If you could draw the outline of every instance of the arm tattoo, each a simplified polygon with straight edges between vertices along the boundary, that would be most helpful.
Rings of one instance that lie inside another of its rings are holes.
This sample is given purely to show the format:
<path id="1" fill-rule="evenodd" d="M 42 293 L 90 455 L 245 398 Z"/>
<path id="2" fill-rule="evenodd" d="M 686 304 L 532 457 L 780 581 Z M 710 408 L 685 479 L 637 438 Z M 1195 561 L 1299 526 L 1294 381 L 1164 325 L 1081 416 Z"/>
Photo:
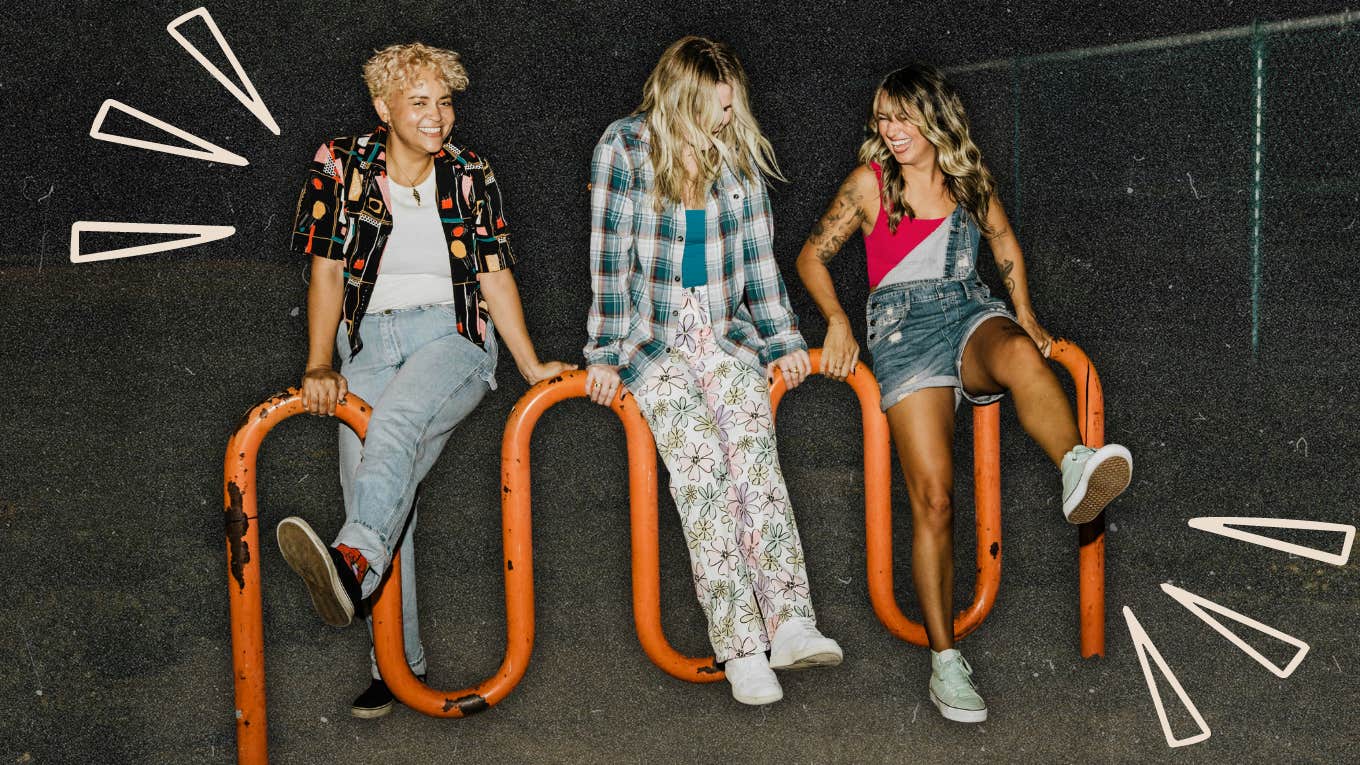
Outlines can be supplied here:
<path id="1" fill-rule="evenodd" d="M 849 189 L 843 189 L 836 197 L 826 215 L 815 224 L 809 239 L 816 248 L 816 255 L 822 263 L 827 263 L 836 255 L 852 233 L 854 225 L 859 222 L 862 214 L 855 202 Z M 828 222 L 833 230 L 828 231 L 823 221 Z M 839 229 L 845 229 L 843 234 Z"/>
<path id="2" fill-rule="evenodd" d="M 1015 281 L 1011 276 L 1014 266 L 1014 262 L 1010 260 L 1006 260 L 1001 265 L 1001 275 L 1007 290 L 1013 297 L 1015 290 Z"/>

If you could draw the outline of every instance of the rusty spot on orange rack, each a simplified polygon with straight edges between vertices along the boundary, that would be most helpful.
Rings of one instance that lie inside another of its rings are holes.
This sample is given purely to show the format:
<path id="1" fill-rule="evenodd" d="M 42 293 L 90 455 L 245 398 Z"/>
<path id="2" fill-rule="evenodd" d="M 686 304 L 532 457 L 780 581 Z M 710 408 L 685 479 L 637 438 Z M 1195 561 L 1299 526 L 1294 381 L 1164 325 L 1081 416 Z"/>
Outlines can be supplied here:
<path id="1" fill-rule="evenodd" d="M 485 698 L 478 694 L 473 693 L 456 699 L 446 699 L 443 708 L 443 712 L 448 712 L 455 706 L 459 708 L 464 716 L 484 711 L 490 707 Z"/>
<path id="2" fill-rule="evenodd" d="M 245 533 L 248 528 L 249 520 L 243 511 L 242 492 L 234 481 L 227 484 L 229 499 L 225 520 L 226 532 L 229 548 L 231 573 L 240 588 L 244 590 L 244 566 L 250 559 L 248 547 L 244 540 Z"/>

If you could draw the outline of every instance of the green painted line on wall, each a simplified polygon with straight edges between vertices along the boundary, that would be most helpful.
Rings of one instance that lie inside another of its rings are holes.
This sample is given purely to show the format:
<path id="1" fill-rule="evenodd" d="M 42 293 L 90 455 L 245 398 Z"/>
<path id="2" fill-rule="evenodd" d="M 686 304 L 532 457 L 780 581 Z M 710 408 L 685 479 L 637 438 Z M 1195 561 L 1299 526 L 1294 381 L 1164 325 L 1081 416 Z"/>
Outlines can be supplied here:
<path id="1" fill-rule="evenodd" d="M 1266 67 L 1266 30 L 1258 23 L 1252 26 L 1251 47 L 1253 64 L 1252 71 L 1252 141 L 1251 220 L 1250 244 L 1251 256 L 1251 346 L 1253 361 L 1259 358 L 1261 318 L 1261 293 L 1264 279 L 1263 270 L 1262 235 L 1264 131 L 1264 82 Z"/>

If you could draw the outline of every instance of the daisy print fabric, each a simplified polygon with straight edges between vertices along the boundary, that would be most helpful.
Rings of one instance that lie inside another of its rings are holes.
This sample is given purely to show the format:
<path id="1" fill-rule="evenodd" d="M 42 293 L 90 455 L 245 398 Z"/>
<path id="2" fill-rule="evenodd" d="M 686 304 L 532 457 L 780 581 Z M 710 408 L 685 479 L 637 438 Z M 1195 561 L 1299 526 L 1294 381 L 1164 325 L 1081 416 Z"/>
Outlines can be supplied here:
<path id="1" fill-rule="evenodd" d="M 769 640 L 784 618 L 814 617 L 801 545 L 779 465 L 767 384 L 761 371 L 720 350 L 709 325 L 706 288 L 686 289 L 669 351 L 650 368 L 639 384 L 631 386 L 669 472 L 671 493 L 679 512 L 689 552 L 696 594 L 706 615 L 715 658 L 720 662 L 768 650 Z"/>

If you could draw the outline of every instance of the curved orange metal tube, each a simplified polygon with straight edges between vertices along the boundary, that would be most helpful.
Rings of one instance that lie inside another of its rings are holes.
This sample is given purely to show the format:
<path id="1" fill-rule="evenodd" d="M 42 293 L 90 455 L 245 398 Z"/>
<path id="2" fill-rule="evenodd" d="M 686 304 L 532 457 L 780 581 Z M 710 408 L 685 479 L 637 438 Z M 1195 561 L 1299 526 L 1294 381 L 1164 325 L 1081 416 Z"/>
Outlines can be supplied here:
<path id="1" fill-rule="evenodd" d="M 517 404 L 508 419 L 502 446 L 504 559 L 506 580 L 507 650 L 497 674 L 475 687 L 451 693 L 434 690 L 417 681 L 405 661 L 401 631 L 400 556 L 393 557 L 391 574 L 372 602 L 378 664 L 395 696 L 414 709 L 433 716 L 459 717 L 483 710 L 505 697 L 523 677 L 532 649 L 534 627 L 529 446 L 534 425 L 548 408 L 569 398 L 585 397 L 585 372 L 572 372 L 534 386 Z M 232 630 L 239 762 L 267 762 L 262 614 L 258 550 L 255 463 L 261 441 L 278 422 L 303 411 L 295 388 L 253 407 L 229 440 L 224 472 L 224 500 Z M 660 618 L 656 459 L 652 435 L 630 394 L 620 392 L 611 407 L 624 426 L 629 458 L 633 600 L 636 629 L 645 652 L 661 669 L 678 678 L 694 682 L 718 681 L 724 677 L 712 659 L 680 655 L 665 639 Z M 860 403 L 864 431 L 867 559 L 870 596 L 876 615 L 896 636 L 926 646 L 925 629 L 902 614 L 893 595 L 890 436 L 874 378 L 864 365 L 847 378 Z M 999 407 L 995 404 L 974 408 L 978 576 L 973 604 L 955 617 L 958 638 L 976 629 L 994 604 L 1000 579 Z M 1103 516 L 1080 528 L 1082 656 L 1104 655 Z M 1056 340 L 1050 357 L 1064 366 L 1076 381 L 1078 418 L 1085 444 L 1103 445 L 1103 397 L 1098 376 L 1086 355 L 1070 341 Z M 337 407 L 336 416 L 363 438 L 371 407 L 352 393 Z M 770 394 L 774 412 L 787 389 L 777 370 Z M 820 348 L 810 352 L 814 374 L 820 372 Z"/>
<path id="2" fill-rule="evenodd" d="M 255 478 L 256 460 L 262 439 L 278 422 L 304 411 L 296 388 L 290 388 L 251 409 L 228 441 L 224 469 L 224 504 L 234 675 L 238 761 L 252 765 L 267 763 L 267 748 L 262 604 L 260 580 L 258 521 Z M 336 407 L 336 416 L 362 438 L 365 434 L 371 407 L 352 393 Z"/>
<path id="3" fill-rule="evenodd" d="M 659 668 L 677 678 L 693 682 L 711 682 L 724 678 L 711 656 L 704 658 L 687 657 L 674 649 L 665 638 L 661 623 L 656 454 L 653 436 L 633 397 L 622 388 L 610 406 L 624 426 L 628 456 L 634 622 L 643 651 Z M 570 398 L 586 397 L 586 372 L 573 371 L 534 386 L 515 406 L 508 420 L 502 445 L 503 501 L 506 539 L 507 619 L 516 618 L 525 624 L 530 643 L 524 647 L 525 659 L 532 640 L 532 566 L 529 529 L 531 511 L 530 446 L 534 425 L 548 408 Z M 523 580 L 526 597 L 511 604 L 512 580 Z M 400 659 L 400 640 L 393 642 L 397 650 L 393 672 L 411 674 Z M 377 658 L 384 677 L 389 671 L 380 652 Z M 392 621 L 400 625 L 399 612 L 393 612 Z M 394 694 L 405 701 L 398 687 L 393 685 Z M 522 538 L 512 547 L 510 537 Z"/>
<path id="4" fill-rule="evenodd" d="M 534 425 L 549 408 L 565 400 L 586 396 L 586 372 L 574 371 L 535 385 L 517 402 L 508 419 L 502 442 L 502 508 L 508 645 L 506 655 L 496 675 L 475 688 L 452 695 L 429 688 L 418 681 L 405 662 L 401 629 L 400 577 L 395 563 L 373 608 L 376 655 L 380 670 L 394 695 L 415 710 L 437 717 L 460 717 L 486 708 L 504 699 L 524 675 L 533 648 L 534 626 L 530 447 Z M 633 560 L 634 619 L 644 651 L 659 667 L 678 678 L 698 682 L 723 679 L 712 658 L 699 659 L 683 656 L 671 647 L 662 633 L 659 600 L 656 452 L 651 432 L 631 396 L 624 391 L 617 395 L 611 407 L 624 426 L 628 452 Z"/>
<path id="5" fill-rule="evenodd" d="M 401 627 L 400 557 L 394 555 L 389 573 L 372 601 L 375 652 L 381 672 L 396 697 L 415 710 L 436 717 L 460 717 L 483 710 L 503 699 L 523 677 L 532 651 L 534 629 L 529 445 L 535 423 L 549 407 L 568 399 L 585 396 L 585 372 L 571 372 L 533 387 L 517 404 L 507 422 L 502 448 L 502 525 L 506 582 L 507 646 L 503 662 L 494 676 L 474 687 L 452 692 L 433 690 L 415 678 L 405 660 Z M 259 571 L 255 464 L 262 438 L 279 422 L 303 411 L 296 389 L 289 389 L 252 409 L 229 440 L 225 465 L 224 497 L 230 591 L 239 762 L 266 763 L 267 751 L 262 612 Z M 633 561 L 633 596 L 636 627 L 645 652 L 663 671 L 690 682 L 709 682 L 724 679 L 712 657 L 694 658 L 682 655 L 667 642 L 660 623 L 656 456 L 652 434 L 631 396 L 622 391 L 611 407 L 623 424 L 628 445 Z M 352 393 L 336 407 L 336 416 L 363 438 L 371 407 Z"/>
<path id="6" fill-rule="evenodd" d="M 891 490 L 891 438 L 887 419 L 880 407 L 881 400 L 877 380 L 862 362 L 845 381 L 855 393 L 860 405 L 864 450 L 866 557 L 870 600 L 877 617 L 893 635 L 917 645 L 929 645 L 924 626 L 912 620 L 901 610 L 894 593 Z M 975 408 L 974 419 L 977 550 L 978 575 L 972 604 L 956 616 L 954 626 L 956 637 L 964 637 L 979 626 L 994 604 L 1000 580 L 999 406 L 992 404 Z M 777 372 L 771 390 L 771 410 L 776 410 L 787 389 L 782 374 Z M 813 374 L 821 373 L 821 349 L 811 349 L 810 354 Z"/>
<path id="7" fill-rule="evenodd" d="M 890 492 L 890 434 L 885 414 L 881 410 L 877 382 L 862 363 L 846 380 L 859 399 L 864 435 L 866 542 L 869 593 L 875 613 L 892 634 L 915 645 L 929 645 L 924 626 L 910 619 L 901 610 L 895 598 L 892 555 L 892 516 Z M 1001 563 L 1000 412 L 998 403 L 974 407 L 974 467 L 977 575 L 973 602 L 953 619 L 955 636 L 960 639 L 978 628 L 993 607 L 1000 587 Z M 1079 528 L 1080 628 L 1082 657 L 1104 654 L 1104 515 Z M 1086 355 L 1071 341 L 1056 340 L 1051 351 L 1051 358 L 1065 367 L 1074 380 L 1077 393 L 1077 415 L 1083 440 L 1088 446 L 1103 446 L 1103 397 L 1098 376 Z M 772 409 L 776 409 L 787 388 L 779 372 L 771 389 Z M 811 349 L 812 373 L 820 373 L 821 349 Z"/>
<path id="8" fill-rule="evenodd" d="M 1103 513 L 1078 529 L 1079 561 L 1080 648 L 1082 657 L 1105 656 L 1105 522 Z M 1080 434 L 1085 445 L 1095 448 L 1105 445 L 1103 390 L 1097 373 L 1086 354 L 1075 344 L 1065 340 L 1055 340 L 1049 357 L 1063 366 L 1074 380 L 1077 402 L 1077 417 Z"/>

